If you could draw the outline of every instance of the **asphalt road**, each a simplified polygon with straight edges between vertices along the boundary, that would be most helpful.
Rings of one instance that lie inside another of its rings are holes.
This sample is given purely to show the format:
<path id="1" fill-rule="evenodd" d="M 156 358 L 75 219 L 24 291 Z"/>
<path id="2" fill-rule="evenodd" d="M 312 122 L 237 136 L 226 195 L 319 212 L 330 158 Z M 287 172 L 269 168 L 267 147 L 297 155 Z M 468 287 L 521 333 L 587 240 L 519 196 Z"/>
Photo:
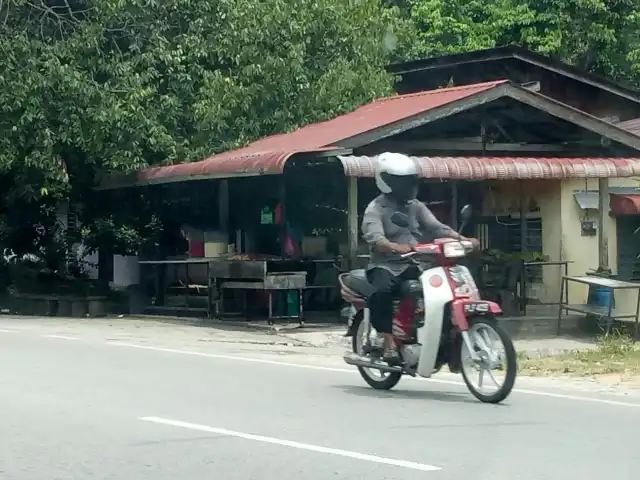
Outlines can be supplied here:
<path id="1" fill-rule="evenodd" d="M 503 406 L 482 405 L 457 383 L 403 380 L 393 392 L 374 392 L 352 370 L 309 364 L 291 365 L 295 359 L 263 353 L 253 361 L 240 361 L 212 343 L 205 350 L 168 348 L 152 341 L 128 343 L 71 333 L 56 336 L 32 323 L 28 330 L 4 328 L 0 319 L 0 479 L 5 480 L 121 479 L 126 480 L 218 480 L 355 479 L 526 480 L 567 478 L 621 480 L 637 479 L 640 474 L 640 399 L 619 398 L 602 394 L 582 395 L 530 391 L 514 393 Z"/>

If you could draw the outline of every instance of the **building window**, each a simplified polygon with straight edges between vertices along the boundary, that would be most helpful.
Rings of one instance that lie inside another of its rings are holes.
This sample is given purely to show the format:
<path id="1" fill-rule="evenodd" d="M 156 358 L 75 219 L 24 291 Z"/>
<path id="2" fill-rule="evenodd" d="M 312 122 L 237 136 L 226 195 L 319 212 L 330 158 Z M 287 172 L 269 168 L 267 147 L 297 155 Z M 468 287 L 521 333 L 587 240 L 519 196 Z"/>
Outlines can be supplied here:
<path id="1" fill-rule="evenodd" d="M 617 248 L 617 264 L 618 278 L 622 280 L 633 281 L 640 281 L 640 241 L 640 216 L 620 216 L 616 218 Z"/>
<path id="2" fill-rule="evenodd" d="M 486 233 L 486 239 L 481 239 L 482 244 L 489 249 L 493 249 L 508 253 L 522 253 L 521 232 L 521 224 L 520 219 L 506 216 L 504 217 L 483 217 L 482 222 L 485 226 L 484 230 Z M 526 233 L 525 244 L 527 252 L 538 253 L 542 254 L 542 218 L 538 217 L 526 218 Z M 526 269 L 527 279 L 527 283 L 542 283 L 542 266 L 533 266 Z"/>

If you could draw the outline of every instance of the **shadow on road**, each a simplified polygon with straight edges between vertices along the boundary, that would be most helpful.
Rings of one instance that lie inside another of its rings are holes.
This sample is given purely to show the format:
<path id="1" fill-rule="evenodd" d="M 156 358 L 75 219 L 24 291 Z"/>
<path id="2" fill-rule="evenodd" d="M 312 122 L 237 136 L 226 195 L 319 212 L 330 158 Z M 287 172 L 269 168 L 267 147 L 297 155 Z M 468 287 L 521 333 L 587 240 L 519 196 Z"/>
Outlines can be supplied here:
<path id="1" fill-rule="evenodd" d="M 439 392 L 431 390 L 406 390 L 396 389 L 389 391 L 376 390 L 370 387 L 363 386 L 343 385 L 337 385 L 333 387 L 341 390 L 346 393 L 363 397 L 376 398 L 396 398 L 422 400 L 431 400 L 454 403 L 481 403 L 476 400 L 467 392 Z"/>

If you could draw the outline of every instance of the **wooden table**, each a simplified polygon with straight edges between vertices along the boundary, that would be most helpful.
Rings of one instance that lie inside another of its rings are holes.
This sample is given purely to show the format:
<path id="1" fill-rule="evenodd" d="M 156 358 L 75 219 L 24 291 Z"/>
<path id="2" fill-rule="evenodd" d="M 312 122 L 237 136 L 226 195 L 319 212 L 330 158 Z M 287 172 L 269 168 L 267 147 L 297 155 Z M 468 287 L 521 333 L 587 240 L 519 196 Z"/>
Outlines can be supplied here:
<path id="1" fill-rule="evenodd" d="M 560 335 L 561 321 L 563 311 L 570 311 L 581 313 L 611 320 L 622 319 L 633 319 L 635 324 L 635 336 L 638 337 L 639 329 L 640 303 L 640 283 L 630 282 L 594 276 L 563 276 L 561 284 L 559 308 L 558 313 L 557 334 Z M 637 294 L 636 309 L 635 313 L 624 313 L 615 309 L 612 301 L 608 307 L 596 305 L 582 304 L 568 304 L 568 288 L 570 282 L 578 283 L 594 287 L 603 287 L 613 291 L 620 290 L 636 290 Z M 563 298 L 567 299 L 563 302 Z"/>

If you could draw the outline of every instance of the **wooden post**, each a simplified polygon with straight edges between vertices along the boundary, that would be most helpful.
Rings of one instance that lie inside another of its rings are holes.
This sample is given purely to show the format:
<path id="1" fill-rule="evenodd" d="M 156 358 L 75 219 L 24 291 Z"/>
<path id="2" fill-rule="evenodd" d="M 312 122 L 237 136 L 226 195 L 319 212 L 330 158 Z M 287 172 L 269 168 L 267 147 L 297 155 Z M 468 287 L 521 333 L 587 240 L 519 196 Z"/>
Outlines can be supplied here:
<path id="1" fill-rule="evenodd" d="M 609 186 L 607 178 L 600 178 L 598 184 L 598 193 L 599 197 L 598 208 L 598 257 L 599 261 L 598 270 L 603 272 L 605 271 L 609 271 L 608 246 L 608 239 L 605 227 L 605 221 L 609 208 Z"/>
<path id="2" fill-rule="evenodd" d="M 357 260 L 357 254 L 359 234 L 358 213 L 358 192 L 357 177 L 348 177 L 348 231 L 349 253 L 349 268 L 354 270 Z"/>

